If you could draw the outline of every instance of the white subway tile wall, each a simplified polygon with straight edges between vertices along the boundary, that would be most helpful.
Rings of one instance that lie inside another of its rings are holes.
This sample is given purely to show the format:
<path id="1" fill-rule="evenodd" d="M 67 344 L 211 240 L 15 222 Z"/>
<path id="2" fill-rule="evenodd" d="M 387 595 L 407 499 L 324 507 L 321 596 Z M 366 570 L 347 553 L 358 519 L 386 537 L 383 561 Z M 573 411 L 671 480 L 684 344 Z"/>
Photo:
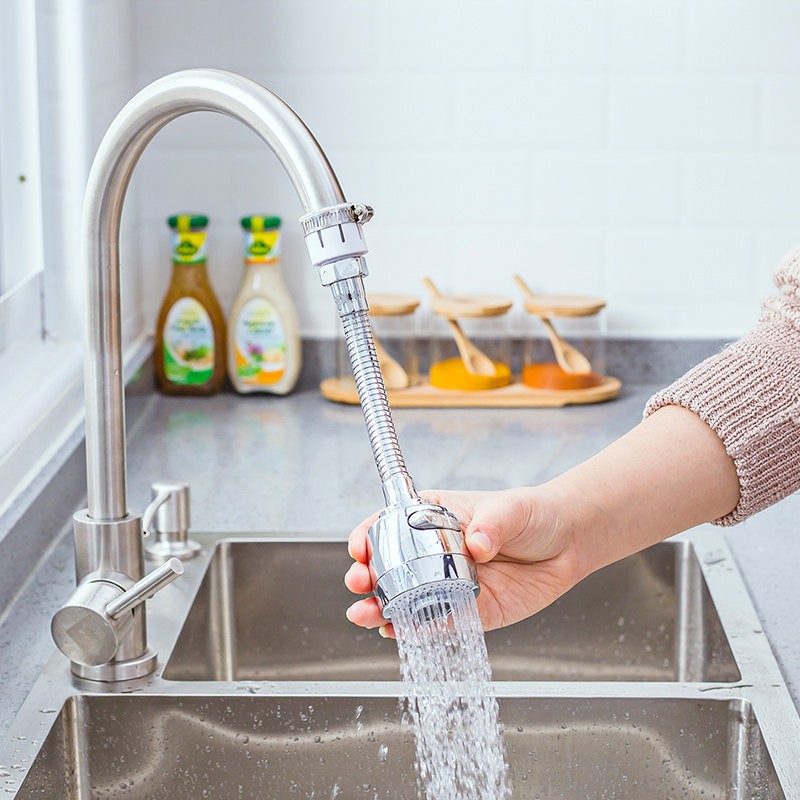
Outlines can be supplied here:
<path id="1" fill-rule="evenodd" d="M 377 215 L 367 227 L 371 290 L 424 293 L 419 278 L 430 273 L 445 290 L 515 292 L 511 274 L 521 271 L 538 291 L 603 293 L 609 301 L 608 333 L 625 337 L 734 337 L 756 321 L 759 298 L 771 290 L 770 274 L 783 253 L 800 239 L 800 60 L 800 3 L 787 0 L 424 0 L 413 2 L 258 0 L 135 0 L 133 41 L 137 86 L 169 71 L 194 66 L 217 66 L 243 72 L 276 91 L 302 116 L 325 148 L 349 198 L 373 204 Z M 285 175 L 255 136 L 229 120 L 196 114 L 171 124 L 150 146 L 137 172 L 143 310 L 150 326 L 170 274 L 165 216 L 187 208 L 210 214 L 210 270 L 224 305 L 231 304 L 240 276 L 239 215 L 263 210 L 286 217 L 284 266 L 306 335 L 333 336 L 336 323 L 329 298 L 308 263 L 295 219 L 302 211 Z"/>

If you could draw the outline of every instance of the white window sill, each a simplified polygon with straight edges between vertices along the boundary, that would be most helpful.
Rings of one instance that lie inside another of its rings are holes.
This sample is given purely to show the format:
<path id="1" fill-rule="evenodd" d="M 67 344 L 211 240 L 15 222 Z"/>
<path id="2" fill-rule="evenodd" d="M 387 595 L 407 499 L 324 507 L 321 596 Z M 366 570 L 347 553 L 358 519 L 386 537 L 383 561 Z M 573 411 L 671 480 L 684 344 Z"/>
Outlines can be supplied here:
<path id="1" fill-rule="evenodd" d="M 83 366 L 83 349 L 80 343 L 30 342 L 10 344 L 0 355 L 0 375 L 5 376 L 0 383 L 0 500 L 0 517 L 11 504 L 82 424 L 84 417 Z M 126 373 L 139 367 L 149 353 L 150 344 L 142 339 L 129 348 L 125 355 Z"/>

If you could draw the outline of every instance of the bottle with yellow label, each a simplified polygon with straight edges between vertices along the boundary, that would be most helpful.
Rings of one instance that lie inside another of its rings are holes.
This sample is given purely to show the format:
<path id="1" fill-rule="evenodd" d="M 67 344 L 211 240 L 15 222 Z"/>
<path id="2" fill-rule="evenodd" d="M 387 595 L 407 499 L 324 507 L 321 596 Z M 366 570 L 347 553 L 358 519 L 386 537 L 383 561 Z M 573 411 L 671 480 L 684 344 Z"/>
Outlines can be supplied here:
<path id="1" fill-rule="evenodd" d="M 301 345 L 296 311 L 282 276 L 280 265 L 281 236 L 280 229 L 281 220 L 277 217 L 250 216 L 242 218 L 241 223 L 244 230 L 244 256 L 245 270 L 242 283 L 229 318 L 228 339 L 228 367 L 230 379 L 237 391 L 243 393 L 263 392 L 286 395 L 297 383 L 302 362 Z"/>
<path id="2" fill-rule="evenodd" d="M 209 217 L 202 215 L 178 215 L 169 217 L 168 223 L 172 231 L 172 278 L 158 316 L 154 352 L 155 370 L 158 388 L 166 394 L 197 395 L 211 395 L 222 388 L 226 372 L 226 327 L 221 307 L 210 283 L 206 268 L 206 229 Z"/>

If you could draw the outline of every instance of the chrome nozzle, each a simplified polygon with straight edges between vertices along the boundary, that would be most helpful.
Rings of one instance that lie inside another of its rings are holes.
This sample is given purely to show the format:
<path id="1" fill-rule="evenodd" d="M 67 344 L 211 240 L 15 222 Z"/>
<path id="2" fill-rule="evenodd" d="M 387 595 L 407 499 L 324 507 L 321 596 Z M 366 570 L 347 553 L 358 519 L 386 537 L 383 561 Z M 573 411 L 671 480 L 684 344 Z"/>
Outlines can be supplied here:
<path id="1" fill-rule="evenodd" d="M 368 536 L 371 570 L 375 595 L 380 603 L 384 617 L 390 620 L 396 599 L 409 592 L 457 583 L 469 586 L 477 597 L 479 589 L 475 564 L 467 549 L 459 521 L 445 508 L 436 504 L 414 503 L 387 508 L 370 528 Z"/>

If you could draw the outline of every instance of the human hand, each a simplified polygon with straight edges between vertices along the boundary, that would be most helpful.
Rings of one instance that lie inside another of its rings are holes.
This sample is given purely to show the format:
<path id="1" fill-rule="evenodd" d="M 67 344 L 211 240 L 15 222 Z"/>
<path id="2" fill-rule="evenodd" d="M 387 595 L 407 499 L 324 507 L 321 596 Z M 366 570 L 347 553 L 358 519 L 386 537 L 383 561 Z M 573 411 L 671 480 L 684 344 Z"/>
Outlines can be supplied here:
<path id="1" fill-rule="evenodd" d="M 573 586 L 588 573 L 576 551 L 572 525 L 565 521 L 564 508 L 546 486 L 490 492 L 425 492 L 422 499 L 443 505 L 456 515 L 465 534 L 467 546 L 476 563 L 481 592 L 478 597 L 478 607 L 485 630 L 490 630 L 512 624 L 539 611 Z M 368 594 L 373 588 L 369 571 L 367 551 L 367 531 L 377 517 L 375 513 L 354 529 L 349 538 L 349 551 L 355 562 L 345 575 L 345 584 L 355 594 Z M 392 627 L 383 616 L 376 597 L 369 597 L 356 601 L 347 611 L 347 618 L 355 624 L 368 628 L 379 628 L 383 636 L 394 636 Z"/>
<path id="2" fill-rule="evenodd" d="M 595 456 L 545 484 L 536 487 L 495 492 L 427 492 L 424 499 L 444 505 L 460 519 L 467 546 L 476 562 L 481 591 L 477 603 L 486 631 L 514 623 L 541 610 L 591 572 L 693 526 L 728 516 L 741 500 L 737 466 L 714 430 L 696 414 L 682 407 L 666 405 Z M 357 527 L 350 535 L 349 550 L 355 561 L 345 576 L 345 584 L 356 594 L 372 592 L 367 556 L 367 531 L 376 514 Z M 346 612 L 351 622 L 368 628 L 379 627 L 384 635 L 392 635 L 374 596 L 356 602 Z"/>

